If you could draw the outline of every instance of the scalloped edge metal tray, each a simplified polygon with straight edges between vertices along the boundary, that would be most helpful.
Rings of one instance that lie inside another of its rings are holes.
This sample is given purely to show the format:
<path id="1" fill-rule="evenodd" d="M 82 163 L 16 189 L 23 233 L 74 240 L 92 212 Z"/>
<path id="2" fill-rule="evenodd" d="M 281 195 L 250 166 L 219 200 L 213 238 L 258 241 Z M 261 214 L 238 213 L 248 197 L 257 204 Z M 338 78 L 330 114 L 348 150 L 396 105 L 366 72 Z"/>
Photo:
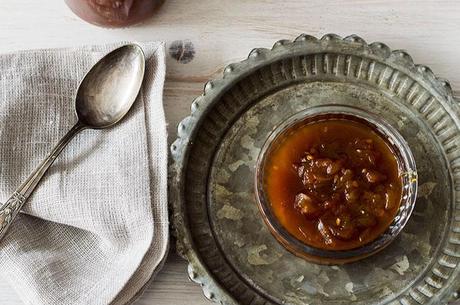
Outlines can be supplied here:
<path id="1" fill-rule="evenodd" d="M 171 146 L 171 153 L 173 161 L 169 166 L 170 176 L 169 193 L 172 210 L 173 233 L 177 239 L 177 250 L 179 254 L 189 261 L 188 272 L 190 279 L 201 286 L 205 295 L 209 300 L 225 304 L 238 304 L 235 300 L 224 288 L 219 285 L 208 271 L 198 255 L 193 249 L 193 244 L 185 215 L 183 191 L 183 179 L 186 166 L 189 143 L 193 140 L 196 128 L 200 126 L 200 118 L 205 115 L 210 105 L 219 101 L 220 94 L 231 86 L 240 78 L 259 68 L 263 64 L 278 59 L 283 54 L 300 46 L 304 47 L 317 45 L 334 40 L 342 40 L 338 35 L 328 34 L 319 39 L 309 35 L 302 34 L 293 41 L 281 40 L 275 43 L 272 49 L 257 48 L 252 50 L 246 60 L 228 65 L 224 70 L 222 78 L 207 82 L 204 88 L 204 93 L 193 101 L 191 108 L 191 115 L 183 119 L 178 125 L 177 131 L 178 137 Z M 454 98 L 449 82 L 435 76 L 431 69 L 423 65 L 415 65 L 411 57 L 404 50 L 397 50 L 391 51 L 389 47 L 379 42 L 368 44 L 355 34 L 342 39 L 347 42 L 358 44 L 362 47 L 364 52 L 371 53 L 382 61 L 406 71 L 422 83 L 435 88 L 438 94 L 460 113 L 460 108 Z M 452 297 L 457 299 L 457 292 Z"/>

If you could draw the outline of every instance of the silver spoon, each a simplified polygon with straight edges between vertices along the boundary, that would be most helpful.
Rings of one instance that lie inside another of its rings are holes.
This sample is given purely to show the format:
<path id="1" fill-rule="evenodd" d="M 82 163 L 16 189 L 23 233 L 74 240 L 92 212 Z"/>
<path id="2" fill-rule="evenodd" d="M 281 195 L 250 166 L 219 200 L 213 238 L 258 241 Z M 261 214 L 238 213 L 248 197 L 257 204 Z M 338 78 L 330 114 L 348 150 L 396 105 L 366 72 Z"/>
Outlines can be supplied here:
<path id="1" fill-rule="evenodd" d="M 116 49 L 105 56 L 91 68 L 82 81 L 77 91 L 75 108 L 78 120 L 74 127 L 60 140 L 50 154 L 35 170 L 0 209 L 0 240 L 4 235 L 26 201 L 37 186 L 39 182 L 54 161 L 74 136 L 79 132 L 87 128 L 100 129 L 109 127 L 120 121 L 127 113 L 136 99 L 143 81 L 145 66 L 145 57 L 141 48 L 133 43 Z"/>

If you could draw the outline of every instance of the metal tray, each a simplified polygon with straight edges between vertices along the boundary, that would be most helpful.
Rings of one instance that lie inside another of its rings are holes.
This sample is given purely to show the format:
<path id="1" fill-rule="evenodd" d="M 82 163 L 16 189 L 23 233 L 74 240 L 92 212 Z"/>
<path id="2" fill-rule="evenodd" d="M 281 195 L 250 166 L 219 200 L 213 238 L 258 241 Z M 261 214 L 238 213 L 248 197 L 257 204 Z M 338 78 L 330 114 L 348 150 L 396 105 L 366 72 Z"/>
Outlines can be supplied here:
<path id="1" fill-rule="evenodd" d="M 303 34 L 293 42 L 284 40 L 277 42 L 272 49 L 254 49 L 246 60 L 227 66 L 222 79 L 208 82 L 202 95 L 193 102 L 191 115 L 178 125 L 178 138 L 171 147 L 173 162 L 170 168 L 170 197 L 173 207 L 173 222 L 176 232 L 179 252 L 189 260 L 189 277 L 201 285 L 207 297 L 222 304 L 335 304 L 403 304 L 443 304 L 456 299 L 460 281 L 460 107 L 454 99 L 448 82 L 438 79 L 427 66 L 415 65 L 406 51 L 392 51 L 383 43 L 368 43 L 354 35 L 344 38 L 329 34 L 319 39 Z M 401 235 L 384 251 L 361 261 L 340 266 L 315 265 L 293 255 L 282 247 L 269 232 L 260 215 L 254 197 L 254 165 L 260 149 L 271 130 L 282 120 L 303 109 L 325 103 L 337 103 L 357 106 L 382 116 L 400 131 L 408 142 L 414 154 L 419 172 L 419 195 L 413 215 Z"/>

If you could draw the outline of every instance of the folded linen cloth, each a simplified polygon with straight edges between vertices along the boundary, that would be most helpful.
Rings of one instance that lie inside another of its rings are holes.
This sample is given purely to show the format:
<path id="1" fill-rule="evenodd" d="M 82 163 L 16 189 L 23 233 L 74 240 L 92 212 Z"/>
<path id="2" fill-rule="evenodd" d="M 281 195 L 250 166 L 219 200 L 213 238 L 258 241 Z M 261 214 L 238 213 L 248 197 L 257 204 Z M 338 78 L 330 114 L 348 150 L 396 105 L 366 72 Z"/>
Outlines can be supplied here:
<path id="1" fill-rule="evenodd" d="M 84 130 L 73 140 L 56 161 L 26 204 L 4 239 L 0 241 L 0 278 L 9 282 L 26 304 L 126 304 L 133 301 L 162 263 L 168 247 L 167 190 L 167 136 L 162 101 L 165 72 L 165 50 L 162 42 L 140 43 L 146 55 L 146 70 L 144 83 L 139 96 L 126 118 L 112 128 L 105 130 Z M 74 106 L 75 93 L 81 79 L 97 60 L 121 44 L 64 49 L 25 51 L 0 56 L 0 199 L 3 203 L 46 156 L 57 142 L 76 121 Z M 5 304 L 0 294 L 0 304 Z"/>

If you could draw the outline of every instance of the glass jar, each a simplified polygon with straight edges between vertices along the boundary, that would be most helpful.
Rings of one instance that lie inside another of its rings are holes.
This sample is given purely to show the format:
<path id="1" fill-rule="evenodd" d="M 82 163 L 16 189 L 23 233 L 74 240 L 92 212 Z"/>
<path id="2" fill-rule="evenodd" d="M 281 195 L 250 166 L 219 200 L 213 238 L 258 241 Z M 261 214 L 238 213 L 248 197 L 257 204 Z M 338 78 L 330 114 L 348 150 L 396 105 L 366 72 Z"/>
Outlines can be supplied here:
<path id="1" fill-rule="evenodd" d="M 124 27 L 138 23 L 151 17 L 156 10 L 165 0 L 65 0 L 66 3 L 74 13 L 87 22 L 100 26 L 107 27 Z"/>
<path id="2" fill-rule="evenodd" d="M 402 230 L 406 224 L 414 208 L 417 190 L 417 172 L 414 158 L 407 143 L 397 130 L 377 116 L 355 107 L 338 105 L 324 105 L 307 109 L 292 116 L 280 124 L 270 135 L 262 148 L 257 161 L 255 179 L 255 191 L 259 209 L 265 222 L 273 235 L 284 247 L 296 255 L 312 262 L 323 264 L 341 264 L 356 261 L 369 256 L 382 250 L 392 242 Z M 391 145 L 397 159 L 399 175 L 402 181 L 402 192 L 399 210 L 387 230 L 373 241 L 360 247 L 347 250 L 327 250 L 313 247 L 297 239 L 286 230 L 275 215 L 265 189 L 265 176 L 268 156 L 284 135 L 288 134 L 294 129 L 305 124 L 325 120 L 331 117 L 346 119 L 364 123 L 381 135 Z"/>

